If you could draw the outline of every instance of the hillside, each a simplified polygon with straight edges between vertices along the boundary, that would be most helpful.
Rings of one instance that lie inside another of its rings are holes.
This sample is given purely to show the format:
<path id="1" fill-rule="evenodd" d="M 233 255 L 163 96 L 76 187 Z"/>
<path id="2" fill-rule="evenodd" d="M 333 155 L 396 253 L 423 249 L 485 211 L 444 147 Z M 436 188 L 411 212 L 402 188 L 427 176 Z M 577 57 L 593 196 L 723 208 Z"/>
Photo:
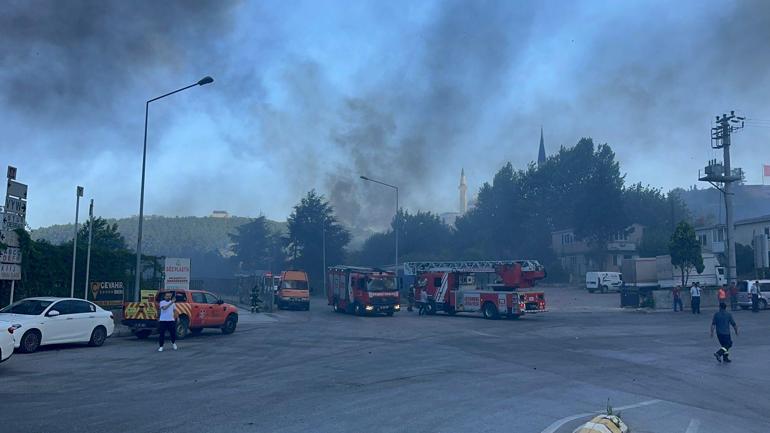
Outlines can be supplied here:
<path id="1" fill-rule="evenodd" d="M 229 254 L 229 234 L 234 232 L 237 227 L 252 220 L 245 217 L 214 218 L 210 217 L 175 217 L 149 216 L 144 219 L 143 230 L 143 254 L 173 257 L 190 257 L 193 263 L 192 268 L 193 276 L 231 276 L 231 271 L 225 259 Z M 63 224 L 36 229 L 31 232 L 32 239 L 44 239 L 59 245 L 72 239 L 74 228 L 73 224 Z M 116 219 L 107 219 L 110 224 L 117 223 L 119 231 L 124 237 L 130 249 L 135 249 L 138 226 L 138 217 Z M 286 223 L 267 220 L 270 227 L 276 231 L 285 232 Z"/>
<path id="2" fill-rule="evenodd" d="M 725 217 L 724 204 L 721 193 L 713 187 L 705 189 L 677 189 L 673 191 L 679 195 L 687 206 L 696 225 L 706 225 L 723 222 Z M 733 188 L 734 194 L 733 204 L 735 212 L 735 221 L 767 215 L 770 215 L 770 185 L 738 185 Z"/>

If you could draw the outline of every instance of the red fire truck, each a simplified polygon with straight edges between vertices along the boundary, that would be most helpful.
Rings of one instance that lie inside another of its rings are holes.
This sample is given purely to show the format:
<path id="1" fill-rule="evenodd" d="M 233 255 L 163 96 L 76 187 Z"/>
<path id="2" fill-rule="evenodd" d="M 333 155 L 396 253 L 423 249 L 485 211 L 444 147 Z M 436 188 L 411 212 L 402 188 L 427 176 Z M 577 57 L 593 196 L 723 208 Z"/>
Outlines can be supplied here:
<path id="1" fill-rule="evenodd" d="M 396 311 L 400 311 L 400 296 L 395 284 L 395 273 L 372 268 L 345 266 L 336 266 L 328 268 L 327 277 L 327 292 L 328 304 L 333 306 L 335 312 L 345 312 L 362 316 L 367 314 L 384 313 L 391 317 Z"/>
<path id="2" fill-rule="evenodd" d="M 404 262 L 404 273 L 415 277 L 415 298 L 419 301 L 424 290 L 427 294 L 428 300 L 427 311 L 429 315 L 439 311 L 452 315 L 458 312 L 481 312 L 486 319 L 496 319 L 502 315 L 511 318 L 517 318 L 527 313 L 537 313 L 547 311 L 544 292 L 525 291 L 521 289 L 533 288 L 537 281 L 545 277 L 545 269 L 535 260 L 510 260 L 505 261 Z"/>

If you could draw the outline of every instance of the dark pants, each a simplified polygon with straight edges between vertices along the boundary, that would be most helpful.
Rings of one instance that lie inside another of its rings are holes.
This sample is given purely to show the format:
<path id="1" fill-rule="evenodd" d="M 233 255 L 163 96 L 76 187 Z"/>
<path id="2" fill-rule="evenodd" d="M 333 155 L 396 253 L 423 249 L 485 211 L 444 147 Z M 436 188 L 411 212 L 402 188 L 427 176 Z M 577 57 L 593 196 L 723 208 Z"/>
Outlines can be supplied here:
<path id="1" fill-rule="evenodd" d="M 727 359 L 729 355 L 729 350 L 732 346 L 732 342 L 730 334 L 719 334 L 718 332 L 717 337 L 721 347 L 717 352 L 717 354 Z"/>
<path id="2" fill-rule="evenodd" d="M 758 312 L 759 310 L 759 299 L 758 294 L 754 293 L 751 297 L 752 301 L 752 311 L 754 312 Z"/>
<path id="3" fill-rule="evenodd" d="M 158 327 L 159 335 L 159 346 L 163 348 L 165 340 L 165 334 L 168 330 L 172 344 L 176 342 L 176 321 L 159 321 Z"/>
<path id="4" fill-rule="evenodd" d="M 691 303 L 692 313 L 695 314 L 700 314 L 700 298 L 699 296 L 695 296 L 691 298 Z"/>
<path id="5" fill-rule="evenodd" d="M 738 306 L 737 295 L 732 295 L 730 296 L 730 300 L 731 310 L 733 310 L 734 311 L 738 309 Z"/>
<path id="6" fill-rule="evenodd" d="M 673 306 L 674 312 L 681 311 L 683 311 L 683 305 L 682 301 L 680 297 L 675 297 L 673 301 Z"/>
<path id="7" fill-rule="evenodd" d="M 427 303 L 423 302 L 420 302 L 418 306 L 419 310 L 417 314 L 421 316 L 426 314 L 427 310 Z"/>

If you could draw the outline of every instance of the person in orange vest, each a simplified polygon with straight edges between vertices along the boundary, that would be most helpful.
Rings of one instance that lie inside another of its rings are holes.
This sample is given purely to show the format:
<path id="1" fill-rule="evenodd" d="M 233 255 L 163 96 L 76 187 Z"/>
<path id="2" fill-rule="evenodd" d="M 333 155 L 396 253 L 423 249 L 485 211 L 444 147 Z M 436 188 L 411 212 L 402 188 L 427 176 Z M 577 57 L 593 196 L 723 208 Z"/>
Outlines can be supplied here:
<path id="1" fill-rule="evenodd" d="M 727 291 L 724 286 L 721 286 L 718 291 L 718 300 L 719 304 L 726 304 L 727 298 Z"/>

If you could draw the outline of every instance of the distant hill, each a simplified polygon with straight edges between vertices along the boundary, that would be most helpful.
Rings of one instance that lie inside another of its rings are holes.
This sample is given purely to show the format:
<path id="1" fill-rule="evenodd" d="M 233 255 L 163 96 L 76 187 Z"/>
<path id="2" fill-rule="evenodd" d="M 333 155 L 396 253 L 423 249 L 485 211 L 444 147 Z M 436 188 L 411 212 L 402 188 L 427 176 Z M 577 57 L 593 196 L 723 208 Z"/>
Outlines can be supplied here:
<path id="1" fill-rule="evenodd" d="M 724 222 L 725 216 L 724 204 L 721 192 L 712 187 L 704 189 L 676 189 L 672 192 L 678 194 L 686 204 L 697 226 L 707 225 Z M 735 214 L 735 221 L 762 216 L 770 215 L 770 185 L 736 185 L 733 189 L 734 194 L 733 203 Z"/>
<path id="2" fill-rule="evenodd" d="M 171 257 L 191 257 L 193 277 L 201 277 L 228 276 L 232 275 L 225 262 L 230 252 L 230 239 L 228 235 L 234 232 L 237 227 L 252 220 L 252 218 L 240 217 L 217 218 L 209 217 L 177 217 L 147 216 L 144 221 L 142 250 L 144 254 Z M 36 229 L 31 232 L 32 239 L 44 239 L 56 245 L 72 240 L 74 224 L 63 224 Z M 116 219 L 107 219 L 110 224 L 117 223 L 119 232 L 123 235 L 130 249 L 135 250 L 138 227 L 138 217 Z M 286 223 L 268 220 L 268 225 L 275 231 L 286 233 Z"/>

